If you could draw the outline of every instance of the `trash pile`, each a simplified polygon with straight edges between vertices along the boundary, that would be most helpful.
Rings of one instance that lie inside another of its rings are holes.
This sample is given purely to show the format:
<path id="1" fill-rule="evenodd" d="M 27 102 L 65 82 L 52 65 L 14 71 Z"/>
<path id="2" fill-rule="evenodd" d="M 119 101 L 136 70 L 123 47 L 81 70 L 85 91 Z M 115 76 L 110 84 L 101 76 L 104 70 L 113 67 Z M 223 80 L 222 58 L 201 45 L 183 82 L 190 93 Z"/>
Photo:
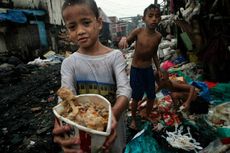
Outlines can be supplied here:
<path id="1" fill-rule="evenodd" d="M 154 149 L 163 148 L 159 153 L 164 152 L 169 153 L 184 152 L 215 153 L 209 148 L 218 147 L 219 149 L 215 149 L 216 153 L 224 152 L 230 149 L 230 106 L 229 108 L 230 100 L 230 83 L 220 83 L 204 80 L 202 66 L 195 62 L 190 62 L 190 59 L 179 54 L 176 48 L 176 40 L 172 38 L 171 40 L 162 40 L 161 44 L 159 45 L 158 54 L 161 64 L 161 68 L 169 73 L 169 79 L 194 86 L 197 92 L 199 98 L 191 105 L 189 110 L 183 110 L 182 106 L 175 103 L 168 92 L 163 89 L 156 93 L 156 98 L 150 118 L 152 118 L 147 120 L 144 118 L 145 114 L 146 100 L 144 96 L 142 101 L 138 103 L 138 117 L 137 126 L 138 130 L 133 129 L 130 127 L 131 113 L 129 109 L 128 114 L 127 132 L 128 130 L 127 139 L 128 143 L 126 148 L 126 153 L 130 153 L 132 152 L 130 148 L 135 148 L 141 152 L 152 152 L 147 150 L 138 148 L 133 145 L 140 141 L 143 143 L 146 136 L 142 130 L 146 129 L 147 123 L 148 123 L 151 129 L 151 135 L 154 140 L 152 144 Z M 127 51 L 125 55 L 128 64 L 127 71 L 129 71 L 132 59 L 133 50 Z"/>
<path id="2" fill-rule="evenodd" d="M 57 54 L 53 51 L 49 51 L 43 55 L 43 59 L 42 59 L 39 57 L 27 63 L 24 62 L 17 57 L 16 56 L 4 57 L 5 56 L 0 57 L 0 84 L 7 84 L 16 83 L 21 80 L 28 75 L 29 75 L 34 72 L 32 71 L 37 71 L 37 70 L 45 67 L 50 65 L 59 64 L 63 61 L 64 57 L 63 55 Z"/>
<path id="3" fill-rule="evenodd" d="M 142 152 L 149 153 L 155 152 L 160 153 L 172 153 L 180 152 L 184 153 L 193 152 L 201 152 L 214 153 L 226 152 L 229 150 L 230 124 L 229 126 L 230 114 L 229 106 L 230 98 L 230 83 L 224 83 L 210 82 L 203 79 L 202 67 L 198 64 L 190 61 L 183 56 L 179 55 L 175 47 L 176 40 L 163 40 L 159 47 L 159 54 L 161 62 L 161 68 L 167 71 L 171 80 L 187 83 L 196 87 L 199 91 L 199 96 L 206 100 L 199 100 L 194 108 L 194 113 L 182 110 L 181 105 L 175 104 L 169 94 L 163 90 L 159 91 L 156 95 L 156 101 L 151 116 L 151 120 L 144 119 L 145 113 L 146 100 L 143 98 L 138 107 L 138 121 L 137 123 L 138 131 L 129 128 L 130 120 L 130 111 L 127 112 L 128 116 L 127 125 L 127 145 L 124 153 Z M 57 105 L 57 97 L 56 92 L 60 86 L 60 71 L 61 61 L 66 57 L 49 52 L 44 55 L 48 58 L 40 59 L 36 59 L 26 64 L 17 60 L 11 60 L 17 58 L 13 57 L 2 60 L 0 68 L 1 80 L 1 87 L 0 94 L 3 98 L 0 100 L 2 116 L 0 118 L 1 137 L 0 148 L 1 152 L 17 153 L 24 152 L 58 152 L 61 150 L 59 146 L 53 143 L 52 136 L 53 123 L 54 115 L 51 109 Z M 124 54 L 128 65 L 127 70 L 128 75 L 131 64 L 133 50 L 129 49 Z M 22 64 L 22 69 L 17 68 Z M 18 78 L 14 83 L 14 78 Z"/>

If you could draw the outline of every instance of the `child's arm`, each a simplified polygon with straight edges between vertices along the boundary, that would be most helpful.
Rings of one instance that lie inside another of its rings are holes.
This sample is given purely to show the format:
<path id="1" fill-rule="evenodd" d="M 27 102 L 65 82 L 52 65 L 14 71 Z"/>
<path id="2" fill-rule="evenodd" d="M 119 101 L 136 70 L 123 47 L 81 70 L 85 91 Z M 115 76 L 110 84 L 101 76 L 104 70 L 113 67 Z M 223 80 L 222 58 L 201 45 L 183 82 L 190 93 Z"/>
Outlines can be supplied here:
<path id="1" fill-rule="evenodd" d="M 116 130 L 117 124 L 121 115 L 126 108 L 127 108 L 128 104 L 128 98 L 124 96 L 119 96 L 117 99 L 115 104 L 112 109 L 113 115 L 111 128 L 111 132 L 109 136 L 107 138 L 103 146 L 103 150 L 104 149 L 106 153 L 112 145 L 115 140 L 117 135 L 117 131 Z"/>
<path id="2" fill-rule="evenodd" d="M 158 50 L 154 51 L 153 60 L 155 64 L 157 71 L 158 72 L 160 72 L 160 63 L 157 55 L 157 51 Z"/>
<path id="3" fill-rule="evenodd" d="M 115 56 L 118 56 L 114 59 L 116 59 L 113 64 L 113 72 L 115 76 L 117 88 L 116 93 L 117 96 L 116 101 L 113 107 L 112 106 L 113 118 L 111 129 L 111 134 L 108 136 L 106 141 L 104 145 L 104 148 L 109 149 L 107 148 L 111 147 L 112 142 L 115 140 L 116 136 L 116 125 L 124 111 L 128 108 L 129 100 L 131 96 L 131 89 L 130 87 L 128 78 L 126 73 L 125 70 L 126 65 L 125 60 L 121 52 Z"/>
<path id="4" fill-rule="evenodd" d="M 125 96 L 119 96 L 116 100 L 116 102 L 112 109 L 113 114 L 115 117 L 117 121 L 118 121 L 121 115 L 128 107 L 128 98 Z"/>
<path id="5" fill-rule="evenodd" d="M 188 109 L 195 93 L 195 87 L 188 84 L 182 83 L 182 84 L 175 81 L 171 81 L 172 83 L 173 88 L 177 89 L 183 92 L 188 92 L 188 95 L 186 101 L 181 105 L 184 106 L 184 109 Z"/>
<path id="6" fill-rule="evenodd" d="M 160 44 L 162 37 L 159 33 L 159 36 L 157 36 L 157 42 L 158 40 L 157 45 L 154 49 L 153 56 L 153 60 L 154 62 L 158 72 L 161 72 L 160 68 L 160 64 L 157 53 L 159 44 Z"/>
<path id="7" fill-rule="evenodd" d="M 113 69 L 116 81 L 117 88 L 116 93 L 117 97 L 115 105 L 113 107 L 113 112 L 117 120 L 119 120 L 119 118 L 123 111 L 127 108 L 128 104 L 128 100 L 130 99 L 131 95 L 131 90 L 128 77 L 125 70 L 126 66 L 126 63 L 124 58 L 121 52 L 119 52 L 116 56 L 116 60 L 113 65 Z"/>
<path id="8" fill-rule="evenodd" d="M 137 35 L 140 31 L 142 29 L 139 28 L 134 29 L 126 38 L 125 36 L 121 38 L 121 39 L 118 45 L 120 49 L 122 49 L 126 48 L 133 43 L 136 39 Z"/>
<path id="9" fill-rule="evenodd" d="M 190 86 L 189 93 L 187 100 L 184 102 L 182 106 L 185 106 L 183 107 L 187 110 L 190 106 L 190 104 L 193 98 L 193 96 L 195 93 L 195 87 L 190 85 L 188 86 Z"/>

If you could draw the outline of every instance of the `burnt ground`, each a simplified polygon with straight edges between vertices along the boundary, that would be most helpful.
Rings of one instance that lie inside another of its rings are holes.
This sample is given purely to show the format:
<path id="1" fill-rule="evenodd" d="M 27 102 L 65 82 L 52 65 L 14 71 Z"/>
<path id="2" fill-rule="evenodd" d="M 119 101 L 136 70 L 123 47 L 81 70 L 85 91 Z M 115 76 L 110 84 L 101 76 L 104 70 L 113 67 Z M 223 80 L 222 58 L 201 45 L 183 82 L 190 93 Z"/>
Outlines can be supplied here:
<path id="1" fill-rule="evenodd" d="M 11 79 L 3 77 L 0 79 L 5 81 L 0 82 L 0 113 L 1 111 L 0 120 L 0 152 L 3 153 L 49 153 L 47 152 L 57 153 L 60 149 L 57 145 L 53 143 L 52 138 L 52 133 L 54 117 L 52 110 L 52 107 L 56 105 L 57 101 L 57 97 L 55 93 L 60 86 L 60 64 L 52 65 L 51 66 L 35 67 L 28 73 L 23 75 L 15 73 L 14 79 L 10 80 Z"/>

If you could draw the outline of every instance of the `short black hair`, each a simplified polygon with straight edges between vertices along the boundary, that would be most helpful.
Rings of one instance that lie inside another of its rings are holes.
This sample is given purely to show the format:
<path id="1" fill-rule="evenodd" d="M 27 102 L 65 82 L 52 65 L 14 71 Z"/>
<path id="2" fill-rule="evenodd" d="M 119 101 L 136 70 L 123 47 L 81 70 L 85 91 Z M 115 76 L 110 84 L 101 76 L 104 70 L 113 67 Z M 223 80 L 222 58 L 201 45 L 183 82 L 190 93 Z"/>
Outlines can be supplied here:
<path id="1" fill-rule="evenodd" d="M 144 14 L 142 15 L 146 16 L 147 11 L 153 9 L 159 9 L 159 12 L 161 12 L 160 9 L 160 5 L 158 4 L 150 4 L 146 9 L 145 7 Z"/>
<path id="2" fill-rule="evenodd" d="M 98 20 L 99 16 L 99 12 L 96 2 L 93 0 L 65 0 L 62 6 L 62 12 L 63 14 L 64 9 L 69 6 L 71 6 L 77 4 L 85 4 L 89 6 Z"/>

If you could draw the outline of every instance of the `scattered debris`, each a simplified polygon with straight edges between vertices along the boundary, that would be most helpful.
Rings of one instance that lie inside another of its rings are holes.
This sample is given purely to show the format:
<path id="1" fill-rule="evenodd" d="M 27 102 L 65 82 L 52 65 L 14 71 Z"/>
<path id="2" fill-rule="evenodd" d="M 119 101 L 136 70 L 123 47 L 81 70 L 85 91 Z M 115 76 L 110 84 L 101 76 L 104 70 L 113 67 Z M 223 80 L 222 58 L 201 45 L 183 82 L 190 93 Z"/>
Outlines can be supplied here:
<path id="1" fill-rule="evenodd" d="M 60 147 L 56 144 L 54 144 L 52 134 L 53 125 L 54 117 L 52 109 L 57 103 L 57 97 L 55 94 L 57 90 L 60 86 L 60 64 L 50 65 L 45 67 L 31 66 L 26 63 L 26 67 L 28 67 L 32 73 L 27 74 L 22 76 L 16 73 L 10 77 L 1 77 L 0 82 L 1 87 L 0 92 L 0 102 L 1 106 L 0 109 L 1 113 L 0 122 L 0 138 L 1 136 L 0 144 L 0 148 L 1 152 L 8 153 L 30 153 L 53 152 L 57 153 L 60 151 Z M 15 82 L 11 81 L 16 78 L 20 78 Z M 51 102 L 46 102 L 50 98 Z M 9 71 L 15 71 L 13 69 Z M 4 73 L 3 71 L 0 72 Z"/>
<path id="2" fill-rule="evenodd" d="M 180 126 L 179 130 L 177 125 L 176 127 L 175 125 L 175 130 L 174 132 L 170 132 L 166 131 L 166 133 L 168 136 L 166 138 L 164 137 L 170 145 L 176 148 L 180 148 L 185 150 L 188 151 L 194 150 L 196 153 L 198 148 L 198 150 L 204 149 L 200 146 L 200 143 L 195 140 L 192 136 L 190 132 L 190 128 L 189 127 L 187 128 L 188 132 L 189 133 L 182 134 L 183 130 L 183 126 Z"/>

